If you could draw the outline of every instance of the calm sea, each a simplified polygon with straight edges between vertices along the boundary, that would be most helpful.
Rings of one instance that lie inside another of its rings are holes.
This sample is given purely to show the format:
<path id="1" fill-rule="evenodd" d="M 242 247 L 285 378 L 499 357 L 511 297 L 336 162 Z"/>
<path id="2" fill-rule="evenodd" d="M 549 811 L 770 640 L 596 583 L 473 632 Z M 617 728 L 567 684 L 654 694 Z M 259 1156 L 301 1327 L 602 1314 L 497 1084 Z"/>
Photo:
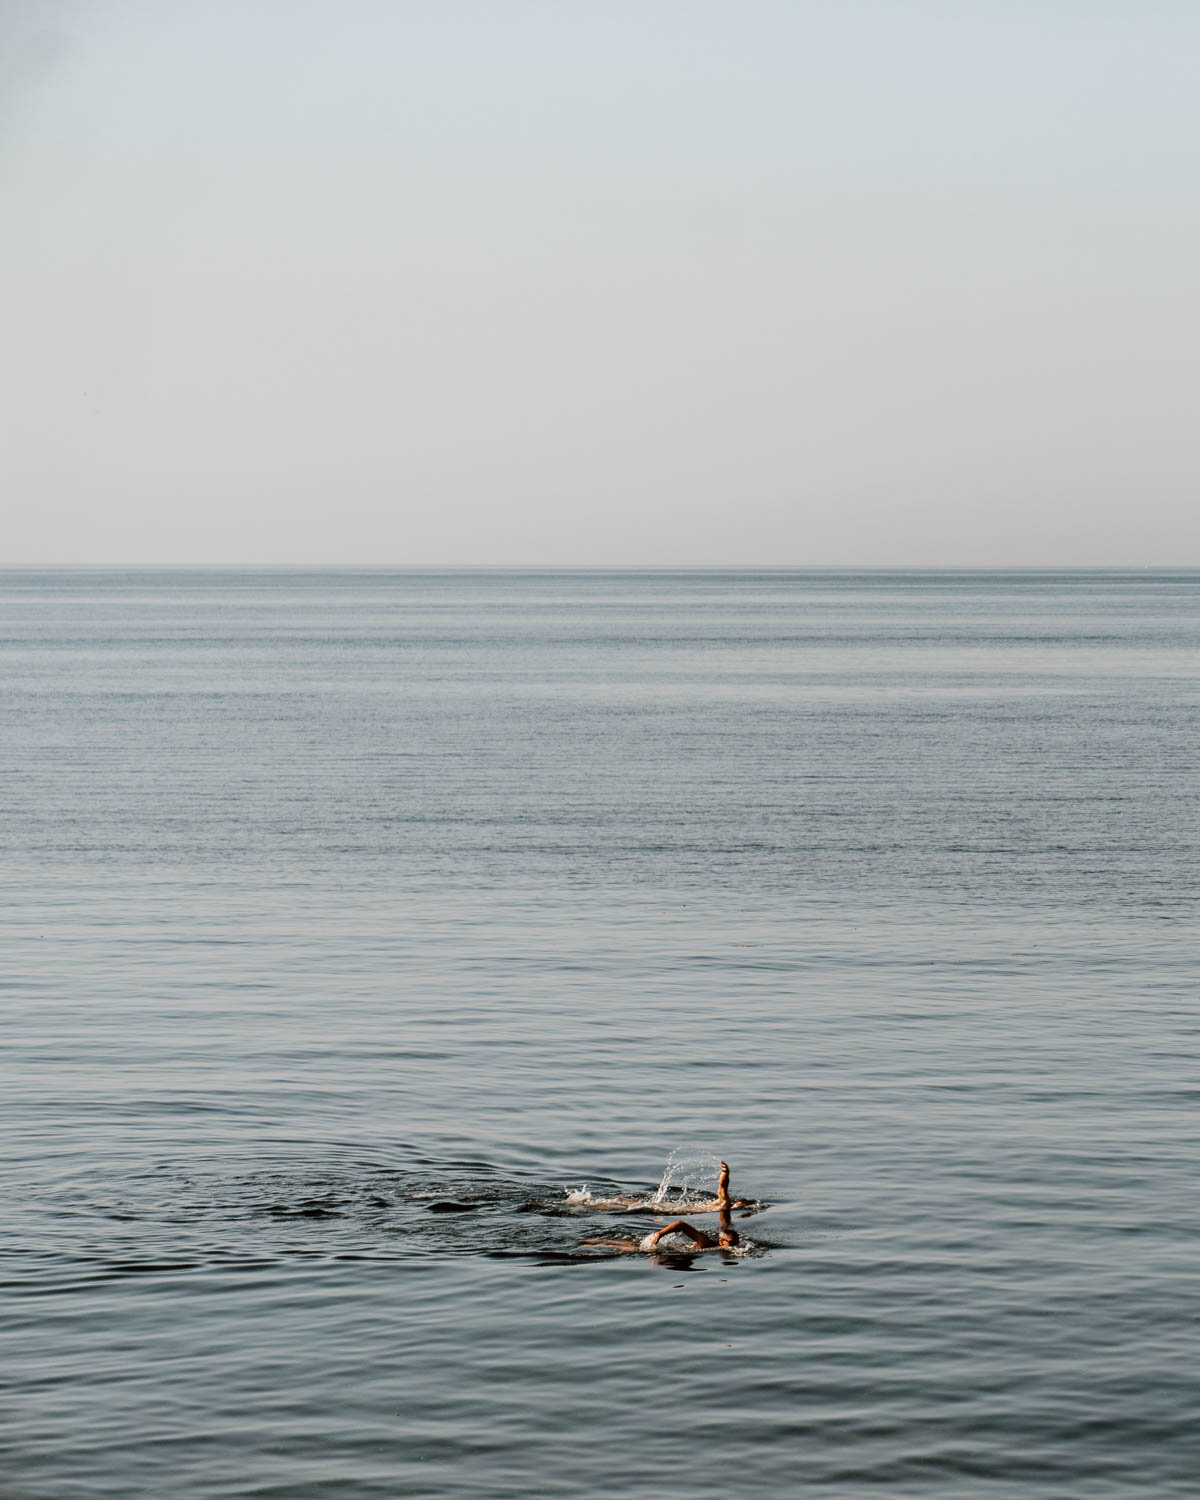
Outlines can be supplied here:
<path id="1" fill-rule="evenodd" d="M 1199 1494 L 1200 1017 L 1197 990 L 1200 573 L 747 572 L 25 572 L 0 575 L 0 935 L 4 1064 L 0 1105 L 0 1494 L 7 1500 L 85 1497 L 694 1497 L 1167 1497 Z M 564 1260 L 589 1233 L 646 1231 L 654 1220 L 565 1205 L 565 1188 L 645 1190 L 676 1147 L 726 1157 L 737 1190 L 767 1205 L 740 1223 L 751 1254 Z"/>

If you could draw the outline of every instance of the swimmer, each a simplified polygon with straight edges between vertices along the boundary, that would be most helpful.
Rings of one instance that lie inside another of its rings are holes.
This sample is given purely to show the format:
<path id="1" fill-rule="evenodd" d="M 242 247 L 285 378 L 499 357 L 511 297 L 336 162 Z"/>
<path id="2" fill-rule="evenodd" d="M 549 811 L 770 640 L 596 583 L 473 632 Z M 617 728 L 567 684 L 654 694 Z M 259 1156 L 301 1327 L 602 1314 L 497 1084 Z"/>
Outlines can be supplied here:
<path id="1" fill-rule="evenodd" d="M 655 1249 L 663 1238 L 674 1233 L 690 1239 L 695 1250 L 720 1249 L 731 1249 L 740 1245 L 740 1236 L 728 1220 L 728 1210 L 721 1212 L 720 1225 L 716 1239 L 682 1220 L 676 1220 L 646 1237 L 645 1246 L 651 1250 Z"/>
<path id="2" fill-rule="evenodd" d="M 708 1202 L 688 1206 L 688 1213 L 726 1212 L 732 1209 L 753 1209 L 757 1206 L 754 1200 L 741 1198 L 735 1200 L 731 1198 L 729 1189 L 730 1171 L 728 1164 L 721 1161 L 716 1197 Z M 676 1212 L 676 1205 L 669 1202 L 657 1202 L 652 1198 L 639 1198 L 628 1194 L 604 1199 L 585 1199 L 587 1206 L 605 1210 L 624 1209 L 637 1212 L 666 1214 Z"/>
<path id="3" fill-rule="evenodd" d="M 702 1213 L 715 1212 L 719 1214 L 728 1214 L 731 1209 L 750 1209 L 756 1207 L 754 1200 L 742 1198 L 732 1199 L 729 1188 L 730 1178 L 730 1168 L 726 1162 L 721 1160 L 716 1197 L 709 1202 L 689 1206 L 688 1213 Z M 672 1204 L 664 1203 L 651 1207 L 649 1211 L 664 1213 L 672 1211 Z"/>
<path id="4" fill-rule="evenodd" d="M 654 1254 L 659 1249 L 669 1250 L 674 1249 L 681 1254 L 691 1254 L 699 1251 L 715 1249 L 735 1250 L 741 1246 L 741 1240 L 737 1231 L 730 1227 L 719 1230 L 716 1239 L 682 1220 L 677 1220 L 640 1240 L 610 1237 L 594 1237 L 581 1241 L 581 1247 L 608 1252 L 613 1255 L 644 1253 Z M 690 1247 L 660 1246 L 660 1241 L 671 1234 L 680 1234 L 691 1241 Z M 562 1258 L 581 1259 L 606 1257 L 571 1256 Z"/>
<path id="5" fill-rule="evenodd" d="M 730 1204 L 727 1200 L 719 1210 L 719 1227 L 716 1239 L 679 1218 L 639 1240 L 621 1238 L 595 1237 L 580 1242 L 584 1246 L 607 1249 L 615 1253 L 653 1253 L 667 1236 L 675 1234 L 690 1240 L 693 1251 L 716 1249 L 735 1249 L 741 1245 L 740 1236 L 730 1221 Z"/>

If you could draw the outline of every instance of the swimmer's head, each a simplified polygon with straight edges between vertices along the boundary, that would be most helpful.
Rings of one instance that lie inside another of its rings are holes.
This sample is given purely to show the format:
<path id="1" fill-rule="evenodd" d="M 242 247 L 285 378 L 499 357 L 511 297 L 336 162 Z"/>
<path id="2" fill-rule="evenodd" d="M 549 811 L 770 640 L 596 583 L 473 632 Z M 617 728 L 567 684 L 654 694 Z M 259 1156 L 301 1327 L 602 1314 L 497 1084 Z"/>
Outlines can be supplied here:
<path id="1" fill-rule="evenodd" d="M 722 1228 L 718 1234 L 718 1243 L 721 1248 L 730 1248 L 740 1244 L 740 1237 L 737 1231 L 731 1228 Z"/>

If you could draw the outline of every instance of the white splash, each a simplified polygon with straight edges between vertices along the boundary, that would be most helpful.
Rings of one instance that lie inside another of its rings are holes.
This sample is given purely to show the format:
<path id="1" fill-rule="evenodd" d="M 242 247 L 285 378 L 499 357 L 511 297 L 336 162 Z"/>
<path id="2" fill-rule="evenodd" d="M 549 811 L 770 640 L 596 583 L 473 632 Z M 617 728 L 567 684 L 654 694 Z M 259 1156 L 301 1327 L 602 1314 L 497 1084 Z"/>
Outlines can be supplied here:
<path id="1" fill-rule="evenodd" d="M 679 1206 L 710 1201 L 715 1197 L 721 1161 L 714 1154 L 691 1147 L 681 1147 L 671 1152 L 652 1202 L 658 1206 Z"/>
<path id="2" fill-rule="evenodd" d="M 593 1194 L 586 1184 L 573 1188 L 564 1186 L 565 1204 L 600 1209 L 680 1213 L 712 1209 L 721 1162 L 713 1153 L 691 1146 L 677 1148 L 670 1154 L 656 1189 L 648 1194 Z"/>

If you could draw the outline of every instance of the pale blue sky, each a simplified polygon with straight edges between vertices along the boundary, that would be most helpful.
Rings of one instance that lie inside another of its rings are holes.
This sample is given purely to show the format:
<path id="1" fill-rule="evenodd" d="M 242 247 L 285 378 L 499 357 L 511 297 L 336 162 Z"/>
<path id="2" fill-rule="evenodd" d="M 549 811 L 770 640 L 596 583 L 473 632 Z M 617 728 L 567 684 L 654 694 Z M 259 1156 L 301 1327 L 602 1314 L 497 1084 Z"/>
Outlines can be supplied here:
<path id="1" fill-rule="evenodd" d="M 1200 242 L 1200 6 L 1089 0 L 928 3 L 497 0 L 208 0 L 0 0 L 3 337 L 2 563 L 1200 564 L 1196 423 Z"/>

